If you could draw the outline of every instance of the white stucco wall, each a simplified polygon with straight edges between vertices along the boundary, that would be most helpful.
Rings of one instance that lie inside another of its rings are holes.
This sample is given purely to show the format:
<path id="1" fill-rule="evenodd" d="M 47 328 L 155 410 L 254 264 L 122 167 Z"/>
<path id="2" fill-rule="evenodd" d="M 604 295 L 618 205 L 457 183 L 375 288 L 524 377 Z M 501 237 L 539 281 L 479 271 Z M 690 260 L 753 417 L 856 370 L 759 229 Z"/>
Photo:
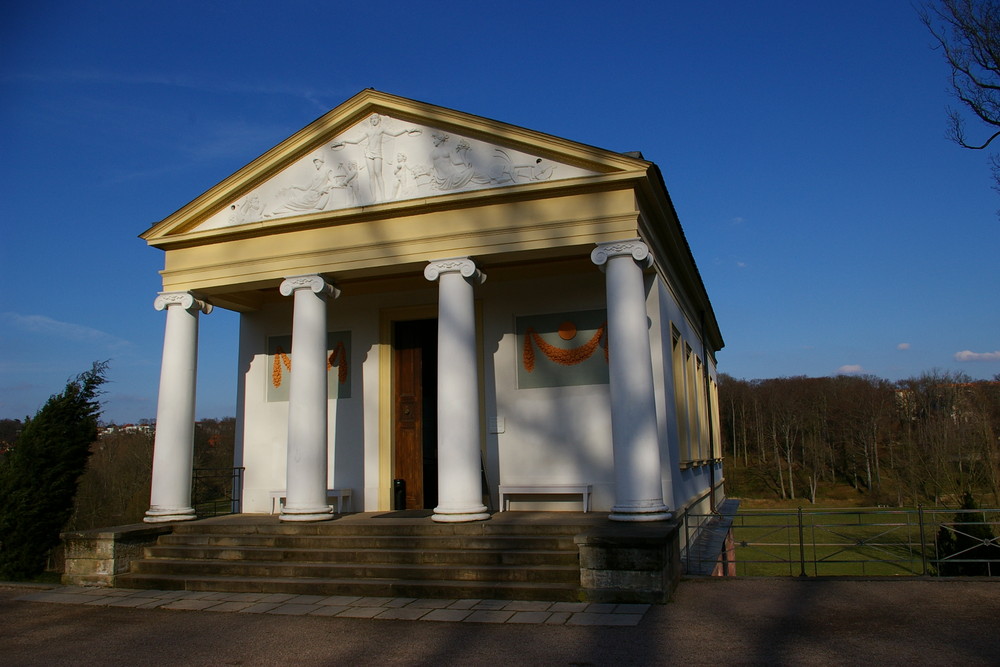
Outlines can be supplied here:
<path id="1" fill-rule="evenodd" d="M 487 439 L 493 483 L 516 484 L 591 484 L 593 488 L 593 508 L 607 511 L 613 503 L 613 471 L 608 384 L 521 389 L 517 387 L 517 367 L 523 357 L 515 330 L 515 318 L 525 316 L 605 308 L 603 276 L 596 266 L 592 273 L 544 279 L 528 278 L 483 286 L 484 334 L 488 363 L 485 370 L 487 415 L 492 424 L 501 423 L 503 433 L 488 433 Z M 579 498 L 552 499 L 545 500 L 515 499 L 512 509 L 579 509 Z M 493 488 L 494 507 L 498 500 Z"/>

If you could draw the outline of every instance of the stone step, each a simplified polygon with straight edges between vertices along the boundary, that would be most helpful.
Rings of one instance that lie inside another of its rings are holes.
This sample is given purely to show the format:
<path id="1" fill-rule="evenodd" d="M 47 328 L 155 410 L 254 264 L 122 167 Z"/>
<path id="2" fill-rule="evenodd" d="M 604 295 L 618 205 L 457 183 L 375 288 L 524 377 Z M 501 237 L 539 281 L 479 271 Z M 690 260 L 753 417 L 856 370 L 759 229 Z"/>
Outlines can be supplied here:
<path id="1" fill-rule="evenodd" d="M 383 563 L 328 563 L 271 561 L 174 559 L 148 558 L 133 563 L 132 572 L 138 574 L 164 574 L 194 577 L 201 576 L 226 576 L 244 578 L 292 578 L 438 580 L 512 582 L 572 583 L 580 581 L 578 566 L 534 565 L 527 567 L 515 567 L 499 565 L 480 565 L 474 566 Z"/>
<path id="2" fill-rule="evenodd" d="M 202 534 L 253 535 L 384 536 L 502 536 L 506 535 L 523 536 L 567 536 L 571 538 L 593 523 L 594 519 L 580 519 L 576 522 L 543 522 L 505 523 L 488 521 L 463 523 L 433 523 L 426 521 L 409 521 L 387 520 L 382 524 L 378 518 L 365 521 L 339 520 L 309 523 L 279 523 L 275 517 L 263 515 L 260 523 L 236 523 L 214 522 L 210 519 L 196 522 L 176 524 L 174 534 Z"/>
<path id="3" fill-rule="evenodd" d="M 581 594 L 579 550 L 573 538 L 602 519 L 593 515 L 515 514 L 491 521 L 456 524 L 435 524 L 426 517 L 407 513 L 345 515 L 330 521 L 314 523 L 282 523 L 273 515 L 244 515 L 177 524 L 154 545 L 144 548 L 145 557 L 132 563 L 132 573 L 116 576 L 117 585 L 129 587 L 246 592 L 268 592 L 417 597 L 577 600 Z"/>
<path id="4" fill-rule="evenodd" d="M 168 544 L 145 548 L 146 559 L 186 559 L 233 561 L 266 561 L 333 563 L 374 563 L 460 565 L 499 565 L 514 566 L 551 565 L 578 566 L 578 555 L 576 551 L 519 549 L 409 549 L 387 548 L 278 548 L 241 545 L 237 547 L 212 545 Z"/>
<path id="5" fill-rule="evenodd" d="M 395 536 L 391 535 L 343 535 L 339 536 L 317 535 L 274 534 L 185 533 L 176 531 L 171 535 L 162 535 L 157 543 L 163 545 L 197 545 L 238 548 L 248 547 L 263 547 L 309 549 L 427 549 L 434 550 L 461 549 L 466 550 L 483 549 L 571 551 L 575 553 L 577 549 L 572 536 L 547 537 L 539 535 L 531 536 L 504 535 L 492 536 L 420 535 Z"/>
<path id="6" fill-rule="evenodd" d="M 387 580 L 261 577 L 253 578 L 228 577 L 224 576 L 141 574 L 133 573 L 117 577 L 121 586 L 140 589 L 273 593 L 386 597 L 409 597 L 417 599 L 491 599 L 514 600 L 577 601 L 582 599 L 578 583 L 543 583 L 437 580 Z"/>

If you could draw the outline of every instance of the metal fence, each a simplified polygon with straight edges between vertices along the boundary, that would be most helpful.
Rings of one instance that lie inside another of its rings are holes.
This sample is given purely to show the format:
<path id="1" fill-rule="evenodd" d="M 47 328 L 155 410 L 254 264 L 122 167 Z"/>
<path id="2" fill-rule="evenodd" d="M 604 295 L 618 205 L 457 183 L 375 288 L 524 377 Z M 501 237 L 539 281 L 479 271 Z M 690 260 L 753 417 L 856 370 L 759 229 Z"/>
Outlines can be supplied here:
<path id="1" fill-rule="evenodd" d="M 752 576 L 1000 576 L 1000 509 L 969 510 L 867 508 L 846 510 L 743 511 L 728 515 L 685 514 L 684 523 L 686 541 L 682 559 L 688 573 L 709 573 Z M 729 531 L 720 539 L 718 532 L 720 526 Z"/>
<path id="2" fill-rule="evenodd" d="M 192 480 L 192 501 L 198 518 L 240 513 L 242 492 L 243 475 L 245 468 L 241 467 L 231 468 L 194 468 Z"/>

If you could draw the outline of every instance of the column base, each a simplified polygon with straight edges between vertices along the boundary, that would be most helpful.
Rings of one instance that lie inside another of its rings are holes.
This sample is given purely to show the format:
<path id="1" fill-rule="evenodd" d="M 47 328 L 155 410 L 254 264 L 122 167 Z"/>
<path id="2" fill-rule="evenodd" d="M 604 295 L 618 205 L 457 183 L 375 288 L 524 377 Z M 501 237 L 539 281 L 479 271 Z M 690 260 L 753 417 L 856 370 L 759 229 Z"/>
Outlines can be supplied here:
<path id="1" fill-rule="evenodd" d="M 439 507 L 435 508 L 434 513 L 431 518 L 433 522 L 446 523 L 472 522 L 475 521 L 488 520 L 490 516 L 485 505 L 480 505 L 467 508 L 445 508 Z"/>
<path id="2" fill-rule="evenodd" d="M 194 508 L 189 507 L 185 508 L 150 509 L 146 512 L 142 522 L 146 523 L 159 523 L 183 521 L 193 520 L 197 518 Z"/>
<path id="3" fill-rule="evenodd" d="M 312 522 L 332 520 L 334 516 L 332 506 L 304 508 L 289 508 L 285 505 L 279 517 L 279 521 L 286 522 Z"/>
<path id="4" fill-rule="evenodd" d="M 641 502 L 633 505 L 617 505 L 612 507 L 609 516 L 609 520 L 625 522 L 644 522 L 663 521 L 671 519 L 673 514 L 666 505 L 659 501 L 648 501 L 649 505 Z"/>

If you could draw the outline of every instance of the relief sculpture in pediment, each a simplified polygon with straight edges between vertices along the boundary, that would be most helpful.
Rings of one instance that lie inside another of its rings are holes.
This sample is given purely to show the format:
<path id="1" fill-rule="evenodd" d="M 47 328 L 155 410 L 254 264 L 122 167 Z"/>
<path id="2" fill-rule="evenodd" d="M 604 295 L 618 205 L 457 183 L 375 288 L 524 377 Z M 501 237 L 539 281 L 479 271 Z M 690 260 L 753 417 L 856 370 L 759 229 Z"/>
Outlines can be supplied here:
<path id="1" fill-rule="evenodd" d="M 327 144 L 298 161 L 203 222 L 198 229 L 211 229 L 300 215 L 472 190 L 590 175 L 594 172 L 416 123 L 406 123 L 383 114 L 373 113 L 360 123 L 336 136 Z"/>

